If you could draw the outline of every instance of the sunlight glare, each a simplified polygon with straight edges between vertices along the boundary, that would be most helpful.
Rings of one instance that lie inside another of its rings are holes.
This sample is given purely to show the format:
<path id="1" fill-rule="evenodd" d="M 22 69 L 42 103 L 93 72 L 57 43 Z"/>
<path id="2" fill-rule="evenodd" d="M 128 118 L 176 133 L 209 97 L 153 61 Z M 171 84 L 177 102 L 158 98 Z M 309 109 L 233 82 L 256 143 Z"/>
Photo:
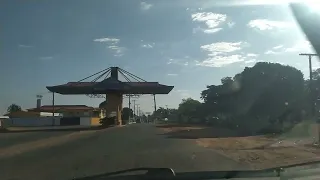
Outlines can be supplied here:
<path id="1" fill-rule="evenodd" d="M 312 12 L 313 11 L 320 12 L 320 1 L 318 0 L 319 1 L 315 0 L 308 0 L 310 1 L 306 1 L 306 3 Z"/>

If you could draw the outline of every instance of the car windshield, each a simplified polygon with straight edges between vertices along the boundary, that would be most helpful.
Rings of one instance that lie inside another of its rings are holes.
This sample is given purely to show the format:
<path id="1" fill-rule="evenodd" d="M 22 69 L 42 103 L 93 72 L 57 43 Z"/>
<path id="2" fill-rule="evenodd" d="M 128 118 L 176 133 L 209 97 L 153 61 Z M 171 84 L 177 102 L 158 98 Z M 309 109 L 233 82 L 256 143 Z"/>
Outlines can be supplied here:
<path id="1" fill-rule="evenodd" d="M 320 14 L 320 1 L 307 1 L 302 12 L 314 16 L 303 19 L 290 9 L 290 1 L 260 0 L 75 0 L 62 1 L 52 0 L 39 1 L 0 0 L 0 57 L 1 61 L 0 72 L 0 173 L 1 179 L 69 179 L 135 168 L 172 168 L 176 172 L 224 171 L 263 169 L 316 161 L 320 159 L 318 118 L 320 107 L 320 69 L 318 36 L 310 37 L 316 34 L 320 26 L 320 18 L 312 15 Z"/>

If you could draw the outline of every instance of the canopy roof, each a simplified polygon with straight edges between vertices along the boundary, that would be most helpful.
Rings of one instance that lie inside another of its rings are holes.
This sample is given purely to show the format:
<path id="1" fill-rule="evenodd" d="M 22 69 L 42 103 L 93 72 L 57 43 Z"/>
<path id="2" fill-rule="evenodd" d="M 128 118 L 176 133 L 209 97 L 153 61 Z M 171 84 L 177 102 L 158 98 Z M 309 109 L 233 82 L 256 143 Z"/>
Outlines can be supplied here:
<path id="1" fill-rule="evenodd" d="M 95 78 L 95 80 L 90 82 L 87 81 L 85 82 L 81 80 L 77 82 L 69 82 L 65 84 L 54 86 L 48 86 L 46 87 L 49 91 L 61 94 L 94 94 L 92 95 L 99 94 L 117 93 L 126 94 L 168 94 L 175 86 L 169 86 L 160 84 L 157 82 L 147 82 L 136 76 L 128 72 L 117 67 L 111 67 L 108 71 L 111 71 L 111 77 L 107 77 L 99 82 L 95 81 L 100 78 Z M 128 82 L 125 82 L 118 80 L 118 71 L 123 75 Z M 124 75 L 124 73 L 128 74 L 137 80 L 141 80 L 142 81 L 134 82 L 130 81 L 129 78 Z M 98 76 L 100 77 L 108 72 L 107 68 L 105 71 L 101 71 L 93 75 L 103 72 L 103 74 Z M 90 76 L 82 80 L 86 79 L 92 76 Z"/>
<path id="2" fill-rule="evenodd" d="M 53 108 L 57 113 L 58 110 L 71 111 L 88 111 L 95 110 L 93 109 L 95 108 L 84 105 L 52 105 L 44 105 L 38 108 L 34 108 L 28 109 L 27 108 L 28 112 L 52 112 Z"/>

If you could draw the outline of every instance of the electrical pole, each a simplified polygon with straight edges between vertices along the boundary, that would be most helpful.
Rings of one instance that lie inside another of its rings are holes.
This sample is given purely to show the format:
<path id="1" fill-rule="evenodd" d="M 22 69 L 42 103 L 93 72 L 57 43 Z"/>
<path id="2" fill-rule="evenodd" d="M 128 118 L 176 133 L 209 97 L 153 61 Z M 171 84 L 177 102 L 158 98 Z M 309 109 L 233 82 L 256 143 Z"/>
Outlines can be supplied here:
<path id="1" fill-rule="evenodd" d="M 154 112 L 156 112 L 156 108 L 157 110 L 156 105 L 156 101 L 155 94 L 153 94 L 154 98 L 153 97 L 154 103 Z"/>
<path id="2" fill-rule="evenodd" d="M 137 113 L 136 113 L 138 117 L 139 115 L 139 104 L 136 104 L 137 108 Z"/>
<path id="3" fill-rule="evenodd" d="M 55 106 L 54 108 L 55 104 L 55 96 L 53 95 L 55 95 L 53 91 L 52 96 L 53 94 L 52 99 L 52 126 L 54 126 L 54 123 L 55 119 L 54 121 L 55 117 L 54 119 L 55 110 Z"/>
<path id="4" fill-rule="evenodd" d="M 139 117 L 139 104 L 136 104 L 137 108 L 136 106 L 137 112 L 136 113 L 138 118 L 141 124 L 141 119 Z"/>
<path id="5" fill-rule="evenodd" d="M 134 120 L 135 121 L 136 121 L 135 114 L 135 105 L 136 107 L 135 102 L 137 100 L 133 100 L 133 114 L 134 118 L 133 116 Z"/>
<path id="6" fill-rule="evenodd" d="M 129 96 L 128 102 L 129 110 L 131 107 L 131 102 L 130 97 L 132 96 Z M 130 118 L 130 115 L 129 116 Z"/>
<path id="7" fill-rule="evenodd" d="M 128 100 L 129 114 L 129 120 L 128 120 L 130 124 L 131 118 L 131 100 L 130 99 L 131 95 L 130 94 Z"/>
<path id="8" fill-rule="evenodd" d="M 314 56 L 318 56 L 318 54 L 304 53 L 298 54 L 301 56 L 308 56 L 309 64 L 309 73 L 310 83 L 309 85 L 311 97 L 311 114 L 314 118 L 315 114 L 315 102 L 316 104 L 315 97 L 315 93 L 313 88 L 313 84 L 312 69 L 312 57 Z"/>

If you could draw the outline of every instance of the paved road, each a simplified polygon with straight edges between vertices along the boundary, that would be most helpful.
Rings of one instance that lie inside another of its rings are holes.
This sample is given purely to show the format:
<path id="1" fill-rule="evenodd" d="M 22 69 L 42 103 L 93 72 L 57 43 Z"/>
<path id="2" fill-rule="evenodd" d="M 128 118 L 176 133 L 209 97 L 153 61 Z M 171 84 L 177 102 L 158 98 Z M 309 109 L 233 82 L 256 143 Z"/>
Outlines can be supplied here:
<path id="1" fill-rule="evenodd" d="M 55 137 L 62 136 L 73 133 L 75 129 L 79 129 L 90 128 L 87 126 L 51 126 L 49 127 L 19 127 L 9 128 L 11 129 L 10 133 L 0 133 L 0 148 L 4 148 L 10 146 L 22 143 L 32 142 L 33 141 L 50 138 L 51 137 Z M 47 130 L 44 133 L 43 130 Z"/>
<path id="2" fill-rule="evenodd" d="M 192 140 L 170 139 L 164 135 L 160 135 L 162 132 L 153 125 L 143 124 L 134 124 L 122 127 L 116 127 L 96 132 L 89 135 L 81 139 L 50 148 L 21 154 L 10 158 L 0 159 L 0 173 L 1 179 L 70 179 L 74 177 L 78 177 L 138 167 L 169 167 L 178 172 L 192 171 L 215 170 L 245 169 L 246 167 L 222 156 L 217 154 L 213 151 L 196 145 Z"/>

